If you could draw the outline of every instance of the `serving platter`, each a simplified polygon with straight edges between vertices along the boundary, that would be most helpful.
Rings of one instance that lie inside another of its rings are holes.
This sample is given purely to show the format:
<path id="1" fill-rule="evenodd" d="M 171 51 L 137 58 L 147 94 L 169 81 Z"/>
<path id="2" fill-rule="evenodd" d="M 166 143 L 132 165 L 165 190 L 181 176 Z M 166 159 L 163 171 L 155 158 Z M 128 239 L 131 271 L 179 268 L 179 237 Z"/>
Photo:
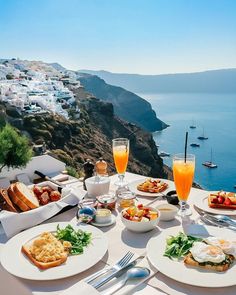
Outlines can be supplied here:
<path id="1" fill-rule="evenodd" d="M 147 177 L 147 178 L 142 179 L 132 182 L 128 184 L 129 189 L 136 195 L 139 196 L 155 198 L 155 197 L 162 196 L 162 195 L 167 193 L 170 190 L 176 189 L 174 188 L 174 184 L 170 184 L 170 182 L 168 180 L 159 178 L 157 179 L 160 180 L 168 184 L 168 186 L 164 191 L 156 193 L 144 192 L 137 189 L 137 186 L 142 183 L 147 179 L 151 177 Z"/>
<path id="2" fill-rule="evenodd" d="M 18 277 L 31 280 L 36 280 L 40 281 L 45 280 L 52 280 L 66 278 L 82 272 L 88 269 L 100 261 L 107 251 L 108 247 L 108 241 L 106 236 L 102 231 L 91 225 L 83 224 L 77 225 L 76 223 L 60 222 L 52 223 L 40 225 L 27 230 L 18 234 L 9 240 L 2 248 L 0 259 L 2 266 L 10 273 Z M 42 233 L 46 231 L 49 232 L 55 232 L 58 224 L 60 228 L 64 228 L 70 223 L 76 230 L 79 229 L 92 233 L 92 241 L 88 246 L 84 248 L 84 253 L 80 255 L 69 256 L 66 262 L 62 265 L 44 270 L 39 269 L 20 251 L 23 244 L 36 238 Z"/>
<path id="3" fill-rule="evenodd" d="M 152 265 L 158 270 L 165 275 L 179 282 L 195 286 L 212 288 L 215 287 L 227 287 L 236 285 L 235 275 L 236 271 L 236 262 L 225 272 L 217 272 L 209 271 L 202 269 L 189 267 L 185 266 L 182 260 L 171 260 L 170 258 L 163 256 L 166 246 L 166 241 L 167 237 L 177 235 L 180 231 L 184 232 L 182 227 L 179 226 L 166 229 L 159 235 L 150 239 L 147 245 L 147 256 Z M 185 232 L 198 237 L 205 237 L 212 236 L 219 237 L 231 240 L 236 241 L 236 233 L 232 231 L 226 229 L 213 227 L 209 226 L 200 226 L 205 230 L 198 233 L 197 225 L 195 230 L 193 225 L 191 232 Z"/>
<path id="4" fill-rule="evenodd" d="M 225 215 L 236 216 L 236 210 L 231 209 L 227 209 L 211 208 L 208 206 L 208 196 L 211 194 L 218 193 L 215 191 L 211 191 L 209 192 L 204 192 L 200 195 L 194 199 L 194 205 L 200 209 L 206 212 L 212 213 L 215 214 L 221 214 Z"/>

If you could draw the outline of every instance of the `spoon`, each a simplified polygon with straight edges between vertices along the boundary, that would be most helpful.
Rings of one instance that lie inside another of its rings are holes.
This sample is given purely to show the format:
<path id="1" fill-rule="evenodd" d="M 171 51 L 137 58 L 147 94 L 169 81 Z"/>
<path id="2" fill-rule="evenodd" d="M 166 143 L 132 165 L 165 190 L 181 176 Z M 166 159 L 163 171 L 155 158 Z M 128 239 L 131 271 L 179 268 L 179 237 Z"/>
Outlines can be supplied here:
<path id="1" fill-rule="evenodd" d="M 236 221 L 233 220 L 229 217 L 225 215 L 224 215 L 216 214 L 218 215 L 214 215 L 210 216 L 214 219 L 215 219 L 219 221 L 222 221 L 227 223 L 231 223 L 229 224 L 236 226 Z"/>
<path id="2" fill-rule="evenodd" d="M 143 267 L 134 267 L 130 269 L 129 269 L 126 274 L 124 278 L 119 283 L 114 286 L 116 288 L 113 288 L 103 295 L 109 295 L 113 294 L 123 287 L 127 282 L 128 280 L 137 279 L 142 279 L 149 276 L 150 272 L 151 271 L 147 268 Z"/>

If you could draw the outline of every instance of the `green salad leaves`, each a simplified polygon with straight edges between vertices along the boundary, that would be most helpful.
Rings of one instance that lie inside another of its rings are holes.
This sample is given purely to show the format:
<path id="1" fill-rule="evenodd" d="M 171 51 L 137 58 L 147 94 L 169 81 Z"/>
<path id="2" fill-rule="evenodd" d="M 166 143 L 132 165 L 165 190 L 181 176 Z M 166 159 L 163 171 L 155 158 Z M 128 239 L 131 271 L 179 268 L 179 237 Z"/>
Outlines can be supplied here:
<path id="1" fill-rule="evenodd" d="M 180 233 L 176 236 L 171 236 L 167 238 L 166 243 L 167 243 L 164 255 L 165 256 L 169 257 L 170 259 L 175 258 L 179 259 L 187 254 L 195 241 L 202 241 L 202 239 L 200 238 L 195 237 L 187 235 L 181 232 L 178 232 Z"/>
<path id="2" fill-rule="evenodd" d="M 76 231 L 71 225 L 67 225 L 64 229 L 61 229 L 58 224 L 57 228 L 56 235 L 55 233 L 56 238 L 62 241 L 66 241 L 70 242 L 72 246 L 70 249 L 70 253 L 71 255 L 75 255 L 82 254 L 84 250 L 84 247 L 88 246 L 90 243 L 91 242 L 92 234 L 88 232 L 83 231 L 79 229 Z"/>

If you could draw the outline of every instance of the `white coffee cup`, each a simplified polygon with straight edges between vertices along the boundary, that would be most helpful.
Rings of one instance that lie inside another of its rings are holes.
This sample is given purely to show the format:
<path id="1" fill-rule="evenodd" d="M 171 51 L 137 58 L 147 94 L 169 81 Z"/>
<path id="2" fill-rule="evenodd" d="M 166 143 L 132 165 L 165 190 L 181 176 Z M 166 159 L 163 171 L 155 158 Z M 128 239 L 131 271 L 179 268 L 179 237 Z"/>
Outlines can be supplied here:
<path id="1" fill-rule="evenodd" d="M 106 194 L 109 192 L 110 181 L 109 177 L 106 177 L 95 176 L 88 178 L 85 180 L 85 184 L 87 189 L 88 197 L 93 198 L 94 198 L 101 195 Z"/>

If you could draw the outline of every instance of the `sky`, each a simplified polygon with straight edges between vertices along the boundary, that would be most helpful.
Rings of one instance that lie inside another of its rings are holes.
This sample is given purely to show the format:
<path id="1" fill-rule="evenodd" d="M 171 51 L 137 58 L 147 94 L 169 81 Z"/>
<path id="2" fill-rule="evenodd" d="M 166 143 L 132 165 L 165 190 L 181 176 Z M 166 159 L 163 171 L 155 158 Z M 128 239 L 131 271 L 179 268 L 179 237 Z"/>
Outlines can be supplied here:
<path id="1" fill-rule="evenodd" d="M 70 69 L 75 70 L 82 69 L 107 70 L 112 72 L 127 73 L 154 74 L 188 72 L 194 72 L 212 69 L 231 68 L 236 68 L 236 0 L 230 0 L 0 0 L 0 58 L 8 58 L 17 57 L 30 60 L 42 60 L 46 62 L 57 62 Z"/>

